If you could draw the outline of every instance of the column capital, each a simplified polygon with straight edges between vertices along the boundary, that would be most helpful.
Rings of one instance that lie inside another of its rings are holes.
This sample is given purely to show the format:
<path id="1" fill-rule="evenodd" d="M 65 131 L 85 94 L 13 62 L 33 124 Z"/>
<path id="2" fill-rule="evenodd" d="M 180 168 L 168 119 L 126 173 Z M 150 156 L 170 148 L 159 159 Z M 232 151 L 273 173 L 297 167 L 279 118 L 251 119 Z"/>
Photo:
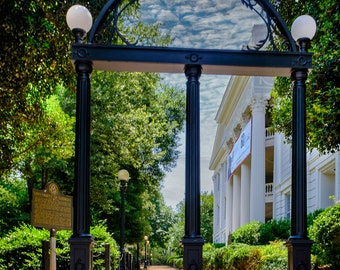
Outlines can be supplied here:
<path id="1" fill-rule="evenodd" d="M 265 113 L 265 110 L 268 103 L 268 98 L 266 96 L 262 95 L 254 95 L 252 101 L 251 106 L 252 114 L 257 113 Z"/>

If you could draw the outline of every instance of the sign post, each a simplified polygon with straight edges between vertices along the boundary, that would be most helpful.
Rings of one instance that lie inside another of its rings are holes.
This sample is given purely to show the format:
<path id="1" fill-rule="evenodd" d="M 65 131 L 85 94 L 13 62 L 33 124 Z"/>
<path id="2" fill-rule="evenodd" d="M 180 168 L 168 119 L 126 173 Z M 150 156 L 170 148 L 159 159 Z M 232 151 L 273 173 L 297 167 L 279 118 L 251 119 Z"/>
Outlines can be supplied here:
<path id="1" fill-rule="evenodd" d="M 46 186 L 44 190 L 33 189 L 32 198 L 31 225 L 37 227 L 45 228 L 50 230 L 50 260 L 49 264 L 50 270 L 56 270 L 56 234 L 57 230 L 72 230 L 73 216 L 72 196 L 66 196 L 61 193 L 57 184 L 53 182 L 49 182 Z"/>

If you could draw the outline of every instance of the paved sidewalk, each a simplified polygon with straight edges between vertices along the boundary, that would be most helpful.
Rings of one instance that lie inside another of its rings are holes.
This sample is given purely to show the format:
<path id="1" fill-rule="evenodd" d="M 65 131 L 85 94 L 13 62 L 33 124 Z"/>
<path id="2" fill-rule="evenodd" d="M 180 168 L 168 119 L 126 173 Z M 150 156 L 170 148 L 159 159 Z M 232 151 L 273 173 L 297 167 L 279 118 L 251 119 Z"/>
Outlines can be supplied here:
<path id="1" fill-rule="evenodd" d="M 146 268 L 149 270 L 177 270 L 177 268 L 175 268 L 165 265 L 150 265 Z"/>

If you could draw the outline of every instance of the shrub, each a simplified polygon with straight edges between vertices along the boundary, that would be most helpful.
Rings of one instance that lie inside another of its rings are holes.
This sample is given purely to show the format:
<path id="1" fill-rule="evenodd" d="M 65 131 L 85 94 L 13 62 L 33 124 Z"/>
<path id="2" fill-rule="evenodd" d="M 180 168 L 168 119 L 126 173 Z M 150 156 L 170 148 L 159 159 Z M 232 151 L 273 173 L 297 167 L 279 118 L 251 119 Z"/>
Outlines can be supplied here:
<path id="1" fill-rule="evenodd" d="M 261 255 L 259 249 L 253 246 L 248 245 L 244 244 L 236 244 L 228 246 L 229 252 L 225 254 L 227 255 L 225 259 L 225 267 L 221 269 L 230 269 L 235 270 L 242 269 L 253 270 L 257 269 L 258 263 L 261 259 Z"/>
<path id="2" fill-rule="evenodd" d="M 310 239 L 314 241 L 314 245 L 312 247 L 312 253 L 316 255 L 318 264 L 327 265 L 327 264 L 332 266 L 332 269 L 340 269 L 340 207 L 340 203 L 335 205 L 327 208 L 315 218 L 313 225 L 309 229 L 309 235 Z"/>
<path id="3" fill-rule="evenodd" d="M 224 243 L 213 243 L 213 246 L 216 248 L 220 248 L 226 246 L 226 244 Z"/>
<path id="4" fill-rule="evenodd" d="M 314 220 L 316 219 L 318 215 L 324 211 L 324 209 L 319 209 L 317 210 L 313 211 L 315 212 L 308 213 L 307 218 L 307 226 L 308 228 L 313 225 Z"/>
<path id="5" fill-rule="evenodd" d="M 271 241 L 288 239 L 290 235 L 290 229 L 291 223 L 289 219 L 283 219 L 281 220 L 271 220 L 265 223 L 266 224 L 261 224 L 260 231 L 260 235 L 259 244 L 267 244 Z"/>
<path id="6" fill-rule="evenodd" d="M 230 245 L 219 248 L 215 248 L 212 244 L 205 245 L 203 249 L 203 269 L 208 270 L 245 270 L 243 269 L 252 270 L 286 270 L 288 263 L 287 249 L 284 241 L 272 241 L 269 245 L 257 246 L 251 246 L 246 244 L 234 243 Z"/>
<path id="7" fill-rule="evenodd" d="M 220 269 L 224 269 L 224 267 L 226 264 L 226 259 L 228 258 L 228 254 L 232 251 L 229 248 L 229 246 L 226 246 L 222 248 L 215 249 L 215 251 L 212 255 L 211 260 L 211 269 L 216 269 L 216 270 Z"/>
<path id="8" fill-rule="evenodd" d="M 203 269 L 213 269 L 213 265 L 212 263 L 214 259 L 215 251 L 218 248 L 215 244 L 211 243 L 206 243 L 208 244 L 203 245 L 203 259 L 202 257 L 203 265 Z M 222 245 L 225 246 L 225 245 L 226 244 Z"/>
<path id="9" fill-rule="evenodd" d="M 173 267 L 180 268 L 178 269 L 183 269 L 183 257 L 179 255 L 175 255 L 168 257 L 167 262 L 167 264 Z"/>
<path id="10" fill-rule="evenodd" d="M 251 222 L 237 229 L 232 235 L 232 242 L 235 243 L 242 243 L 250 245 L 256 245 L 259 243 L 260 237 L 260 231 L 261 223 L 259 222 Z"/>
<path id="11" fill-rule="evenodd" d="M 0 240 L 0 270 L 11 269 L 34 269 L 41 265 L 42 257 L 42 241 L 49 239 L 49 232 L 46 230 L 39 230 L 29 225 L 24 224 L 5 237 Z"/>
<path id="12" fill-rule="evenodd" d="M 154 265 L 163 265 L 167 263 L 168 254 L 165 252 L 163 247 L 158 247 L 160 246 L 153 245 L 152 250 L 152 255 L 150 258 L 150 263 Z M 137 251 L 136 248 L 131 248 L 128 250 L 132 253 L 130 254 L 136 254 Z"/>
<path id="13" fill-rule="evenodd" d="M 209 249 L 208 252 L 204 249 L 203 258 L 203 269 L 208 269 L 221 270 L 228 269 L 232 270 L 239 269 L 246 269 L 248 270 L 257 269 L 257 264 L 261 257 L 259 252 L 256 247 L 244 244 L 232 244 L 230 245 L 213 249 L 214 250 Z"/>
<path id="14" fill-rule="evenodd" d="M 34 269 L 42 269 L 42 241 L 49 240 L 50 234 L 48 230 L 42 229 L 38 229 L 27 224 L 23 224 L 7 235 L 0 240 L 0 269 L 3 270 L 19 269 L 23 270 Z M 104 243 L 110 243 L 111 259 L 116 267 L 118 265 L 119 253 L 115 242 L 111 237 L 104 226 L 100 225 L 92 228 L 91 233 L 96 242 L 93 250 L 94 256 L 94 269 L 101 269 L 104 264 L 103 252 L 104 250 Z M 56 253 L 57 251 L 57 269 L 69 269 L 69 256 L 70 250 L 68 240 L 71 235 L 71 231 L 58 231 L 56 236 L 57 240 Z"/>
<path id="15" fill-rule="evenodd" d="M 260 265 L 258 269 L 261 270 L 285 270 L 287 269 L 288 261 L 288 256 L 287 249 L 285 245 L 285 242 L 281 241 L 273 241 L 275 242 L 270 242 L 270 244 L 269 245 L 261 246 L 260 249 L 261 257 L 261 261 Z"/>
<path id="16" fill-rule="evenodd" d="M 290 235 L 290 228 L 291 224 L 289 219 L 283 219 L 281 220 L 271 220 L 265 223 L 256 222 L 252 222 L 241 227 L 236 230 L 232 235 L 232 243 L 243 243 L 251 245 L 265 245 L 272 241 L 288 239 Z"/>

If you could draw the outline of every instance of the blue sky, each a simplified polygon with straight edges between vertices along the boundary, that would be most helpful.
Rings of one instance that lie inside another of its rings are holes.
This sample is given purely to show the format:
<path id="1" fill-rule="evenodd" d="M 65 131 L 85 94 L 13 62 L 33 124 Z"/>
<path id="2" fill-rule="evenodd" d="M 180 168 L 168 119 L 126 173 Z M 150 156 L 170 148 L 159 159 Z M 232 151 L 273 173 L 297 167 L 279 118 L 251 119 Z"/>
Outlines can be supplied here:
<path id="1" fill-rule="evenodd" d="M 156 22 L 161 24 L 161 31 L 170 34 L 174 39 L 173 47 L 228 49 L 234 49 L 238 50 L 250 40 L 252 25 L 262 22 L 257 15 L 241 4 L 241 0 L 140 0 L 142 11 L 142 20 L 149 22 Z M 200 115 L 201 135 L 201 191 L 211 191 L 213 187 L 212 180 L 213 173 L 209 170 L 209 164 L 217 126 L 214 119 L 230 77 L 229 75 L 205 75 L 203 71 L 200 81 L 200 102 L 201 110 Z M 185 157 L 185 135 L 182 133 L 180 150 L 181 154 L 176 167 L 172 172 L 167 174 L 162 191 L 166 204 L 174 208 L 180 201 L 184 199 L 185 173 L 184 159 Z M 176 87 L 185 88 L 186 79 L 184 74 L 163 74 L 162 76 L 165 82 Z"/>

